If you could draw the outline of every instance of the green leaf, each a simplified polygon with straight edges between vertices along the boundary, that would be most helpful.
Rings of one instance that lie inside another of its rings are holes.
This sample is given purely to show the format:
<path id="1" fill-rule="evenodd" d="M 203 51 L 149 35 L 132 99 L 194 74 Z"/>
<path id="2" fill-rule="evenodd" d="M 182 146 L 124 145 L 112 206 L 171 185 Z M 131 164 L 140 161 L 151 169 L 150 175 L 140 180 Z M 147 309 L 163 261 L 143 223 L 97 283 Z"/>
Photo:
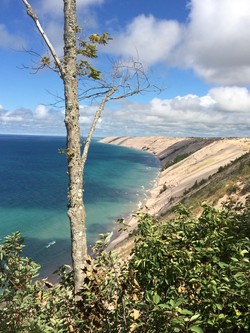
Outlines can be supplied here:
<path id="1" fill-rule="evenodd" d="M 153 302 L 154 304 L 158 304 L 161 300 L 161 298 L 156 292 L 153 296 Z"/>
<path id="2" fill-rule="evenodd" d="M 180 308 L 176 308 L 177 312 L 181 313 L 179 314 L 190 315 L 194 315 L 192 314 L 194 313 L 189 310 Z"/>
<path id="3" fill-rule="evenodd" d="M 249 250 L 248 252 L 245 248 L 244 250 L 240 251 L 240 255 L 243 256 L 249 252 Z"/>
<path id="4" fill-rule="evenodd" d="M 199 326 L 195 325 L 194 325 L 190 327 L 190 329 L 192 332 L 199 333 L 204 333 L 203 329 Z"/>
<path id="5" fill-rule="evenodd" d="M 219 263 L 218 261 L 218 264 L 220 268 L 224 268 L 228 266 L 229 265 L 225 263 L 220 261 Z"/>
<path id="6" fill-rule="evenodd" d="M 200 314 L 196 314 L 194 315 L 190 318 L 190 322 L 194 321 L 200 317 Z"/>
<path id="7" fill-rule="evenodd" d="M 237 258 L 233 257 L 231 257 L 231 260 L 235 262 L 238 262 L 239 260 Z"/>
<path id="8" fill-rule="evenodd" d="M 218 308 L 216 309 L 222 310 L 223 308 L 221 304 L 216 304 L 214 305 Z"/>

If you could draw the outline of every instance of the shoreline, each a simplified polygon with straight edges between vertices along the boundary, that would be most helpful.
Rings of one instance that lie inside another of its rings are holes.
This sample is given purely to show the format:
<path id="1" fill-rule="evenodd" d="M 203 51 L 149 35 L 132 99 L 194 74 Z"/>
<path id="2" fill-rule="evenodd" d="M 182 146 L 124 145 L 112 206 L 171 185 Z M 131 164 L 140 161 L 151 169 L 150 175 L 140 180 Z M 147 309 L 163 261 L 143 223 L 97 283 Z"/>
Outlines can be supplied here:
<path id="1" fill-rule="evenodd" d="M 196 181 L 199 181 L 212 175 L 218 171 L 219 167 L 226 165 L 250 150 L 250 138 L 175 138 L 159 137 L 108 137 L 99 141 L 104 143 L 124 146 L 146 151 L 156 156 L 162 165 L 162 169 L 153 187 L 148 191 L 146 199 L 139 211 L 155 216 L 163 215 L 169 209 L 178 202 L 186 189 L 192 187 Z M 128 248 L 132 249 L 132 240 L 127 237 L 138 227 L 138 219 L 129 215 L 125 220 L 129 230 L 118 232 L 118 227 L 113 228 L 113 235 L 109 244 L 107 250 L 115 249 L 119 253 L 123 254 L 127 252 Z M 164 169 L 165 164 L 169 166 Z"/>

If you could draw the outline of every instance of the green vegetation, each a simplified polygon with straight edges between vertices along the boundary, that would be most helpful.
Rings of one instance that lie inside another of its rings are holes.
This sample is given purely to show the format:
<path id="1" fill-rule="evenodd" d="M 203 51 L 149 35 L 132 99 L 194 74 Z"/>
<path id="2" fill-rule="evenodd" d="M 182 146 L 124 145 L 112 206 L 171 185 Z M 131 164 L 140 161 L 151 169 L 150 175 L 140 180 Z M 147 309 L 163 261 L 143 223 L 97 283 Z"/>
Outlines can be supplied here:
<path id="1" fill-rule="evenodd" d="M 244 333 L 249 332 L 250 326 L 249 320 L 250 314 L 249 302 L 250 296 L 250 241 L 250 205 L 226 204 L 221 211 L 207 205 L 202 206 L 203 211 L 199 218 L 192 218 L 189 210 L 183 206 L 179 207 L 177 217 L 169 221 L 158 222 L 148 215 L 138 213 L 139 225 L 130 261 L 123 262 L 116 257 L 115 253 L 105 251 L 108 239 L 107 235 L 103 235 L 94 248 L 94 257 L 87 260 L 84 270 L 84 281 L 80 292 L 81 300 L 77 302 L 74 297 L 72 272 L 67 272 L 67 267 L 60 268 L 58 272 L 61 278 L 61 284 L 51 285 L 45 280 L 35 280 L 40 267 L 30 259 L 22 257 L 23 240 L 18 232 L 7 237 L 0 248 L 0 287 L 2 291 L 0 298 L 0 332 L 44 332 L 140 332 L 163 333 L 167 332 Z"/>
<path id="2" fill-rule="evenodd" d="M 194 184 L 191 188 L 186 189 L 184 193 L 184 198 L 181 199 L 181 201 L 184 205 L 191 206 L 195 207 L 195 214 L 199 210 L 200 204 L 203 200 L 211 204 L 216 204 L 220 198 L 221 198 L 225 195 L 229 196 L 233 194 L 237 194 L 239 196 L 250 194 L 250 153 L 246 153 L 235 160 L 224 166 L 219 168 L 217 173 L 211 176 L 206 179 L 202 179 Z M 238 183 L 242 184 L 240 187 Z"/>
<path id="3" fill-rule="evenodd" d="M 189 153 L 184 153 L 179 155 L 175 157 L 175 159 L 170 161 L 166 163 L 164 167 L 162 167 L 162 168 L 161 172 L 162 171 L 175 164 L 183 160 L 192 154 L 194 153 L 192 152 L 187 152 Z"/>

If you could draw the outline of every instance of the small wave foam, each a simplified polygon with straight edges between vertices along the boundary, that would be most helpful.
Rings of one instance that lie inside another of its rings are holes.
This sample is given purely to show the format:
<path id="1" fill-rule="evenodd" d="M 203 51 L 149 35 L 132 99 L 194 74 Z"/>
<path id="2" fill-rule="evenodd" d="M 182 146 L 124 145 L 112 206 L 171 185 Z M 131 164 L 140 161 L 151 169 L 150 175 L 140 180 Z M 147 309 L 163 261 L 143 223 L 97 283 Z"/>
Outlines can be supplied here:
<path id="1" fill-rule="evenodd" d="M 48 248 L 56 243 L 56 241 L 52 241 L 48 243 L 45 247 Z"/>
<path id="2" fill-rule="evenodd" d="M 137 206 L 138 206 L 138 208 L 139 210 L 142 206 L 142 202 L 140 200 Z"/>

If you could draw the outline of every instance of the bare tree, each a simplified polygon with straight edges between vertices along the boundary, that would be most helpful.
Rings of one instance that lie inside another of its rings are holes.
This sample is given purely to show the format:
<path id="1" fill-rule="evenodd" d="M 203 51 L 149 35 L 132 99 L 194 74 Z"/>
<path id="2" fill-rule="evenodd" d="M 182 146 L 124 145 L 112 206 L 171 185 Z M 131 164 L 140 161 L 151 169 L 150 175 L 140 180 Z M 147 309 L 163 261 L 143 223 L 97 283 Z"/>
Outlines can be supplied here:
<path id="1" fill-rule="evenodd" d="M 117 63 L 113 66 L 113 71 L 108 81 L 101 77 L 101 72 L 90 65 L 88 59 L 97 57 L 97 52 L 96 45 L 99 44 L 105 45 L 110 38 L 106 32 L 101 37 L 97 34 L 90 35 L 88 41 L 79 41 L 77 37 L 79 30 L 76 18 L 76 0 L 63 0 L 64 4 L 64 55 L 61 60 L 57 54 L 52 44 L 43 29 L 36 14 L 30 4 L 27 0 L 22 0 L 27 9 L 27 13 L 35 23 L 48 48 L 52 58 L 48 57 L 42 57 L 42 67 L 46 66 L 51 68 L 58 73 L 62 80 L 64 86 L 65 108 L 65 122 L 67 137 L 66 148 L 68 175 L 69 179 L 68 196 L 68 216 L 70 221 L 71 233 L 71 252 L 74 275 L 75 294 L 79 293 L 84 276 L 83 269 L 87 254 L 87 246 L 85 226 L 86 218 L 85 207 L 83 197 L 83 192 L 84 188 L 83 179 L 84 169 L 92 137 L 99 119 L 106 103 L 110 100 L 123 98 L 137 94 L 149 88 L 150 85 L 146 77 L 141 64 L 133 61 L 126 65 Z M 95 115 L 85 142 L 83 149 L 81 149 L 81 139 L 79 119 L 79 98 L 86 98 L 91 99 L 98 104 Z M 83 91 L 79 94 L 78 82 L 80 77 L 85 80 Z M 94 86 L 93 81 L 99 83 Z"/>

